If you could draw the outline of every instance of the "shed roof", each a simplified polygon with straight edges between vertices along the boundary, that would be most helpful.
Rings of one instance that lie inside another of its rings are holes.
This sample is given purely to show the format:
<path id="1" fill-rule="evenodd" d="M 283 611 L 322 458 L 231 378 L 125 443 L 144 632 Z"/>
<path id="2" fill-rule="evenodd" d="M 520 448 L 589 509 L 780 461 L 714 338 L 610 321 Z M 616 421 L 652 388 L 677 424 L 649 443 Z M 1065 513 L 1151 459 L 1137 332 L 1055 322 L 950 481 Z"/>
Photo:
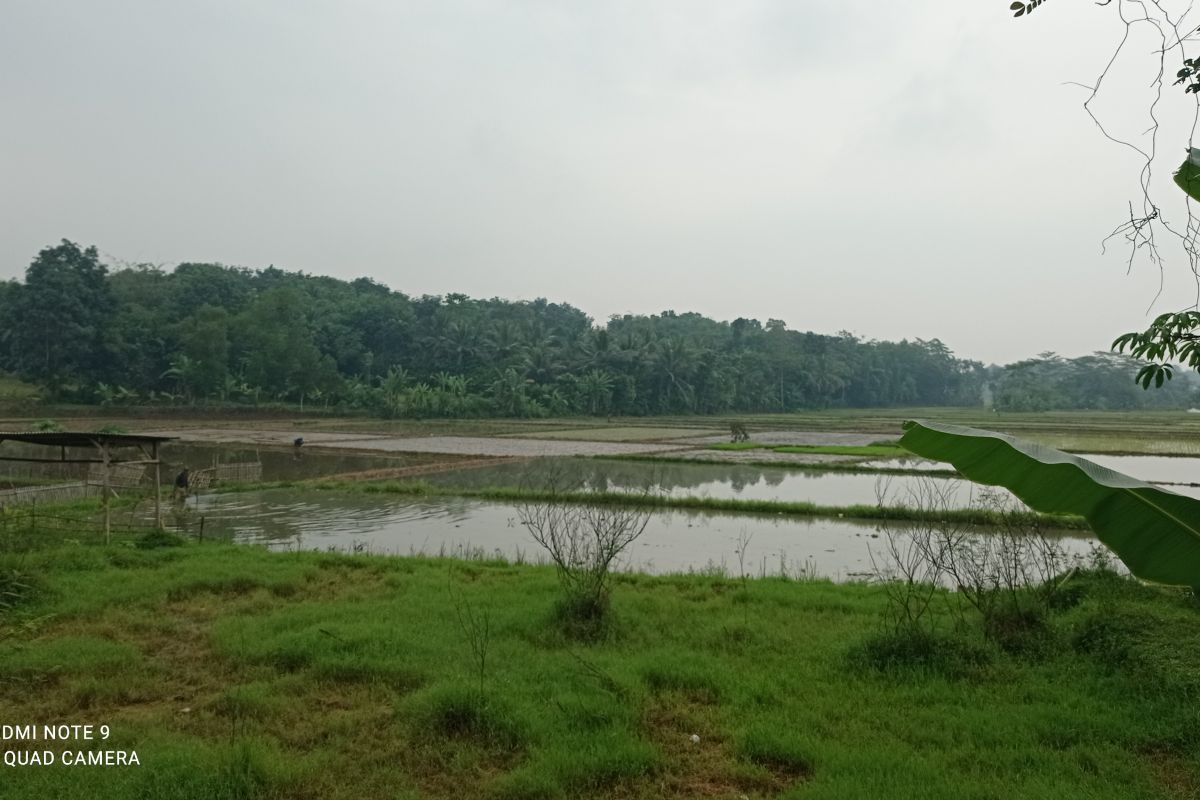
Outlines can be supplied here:
<path id="1" fill-rule="evenodd" d="M 13 441 L 37 445 L 60 447 L 93 447 L 97 446 L 118 447 L 130 447 L 160 443 L 173 440 L 177 437 L 130 434 L 57 431 L 53 432 L 0 432 L 0 442 Z"/>

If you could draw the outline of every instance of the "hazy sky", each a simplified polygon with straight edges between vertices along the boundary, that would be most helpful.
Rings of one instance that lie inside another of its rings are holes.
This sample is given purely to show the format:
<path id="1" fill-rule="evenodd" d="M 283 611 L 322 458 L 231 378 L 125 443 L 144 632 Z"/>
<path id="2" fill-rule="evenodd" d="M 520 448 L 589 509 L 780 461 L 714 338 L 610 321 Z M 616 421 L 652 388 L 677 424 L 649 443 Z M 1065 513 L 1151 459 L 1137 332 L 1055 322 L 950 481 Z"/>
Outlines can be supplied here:
<path id="1" fill-rule="evenodd" d="M 0 52 L 0 278 L 19 277 L 39 249 L 66 237 L 124 262 L 206 261 L 352 277 L 367 275 L 411 295 L 447 293 L 567 301 L 601 321 L 613 314 L 697 311 L 718 318 L 782 318 L 794 329 L 891 339 L 939 337 L 962 356 L 1003 363 L 1050 349 L 1072 356 L 1106 347 L 1117 334 L 1145 325 L 1160 273 L 1142 261 L 1126 276 L 1124 246 L 1102 258 L 1099 245 L 1137 195 L 1138 160 L 1102 137 L 1079 105 L 1087 93 L 1065 81 L 1092 82 L 1123 33 L 1114 6 L 1059 0 L 1014 20 L 1005 0 L 879 2 L 875 0 L 408 2 L 225 1 L 177 2 L 3 0 Z M 1145 129 L 1145 87 L 1155 65 L 1148 42 L 1138 44 L 1101 109 L 1117 127 Z M 1165 178 L 1185 155 L 1187 100 L 1174 87 L 1162 139 Z M 1196 287 L 1179 258 L 1167 264 L 1167 291 L 1152 314 L 1192 304 Z"/>

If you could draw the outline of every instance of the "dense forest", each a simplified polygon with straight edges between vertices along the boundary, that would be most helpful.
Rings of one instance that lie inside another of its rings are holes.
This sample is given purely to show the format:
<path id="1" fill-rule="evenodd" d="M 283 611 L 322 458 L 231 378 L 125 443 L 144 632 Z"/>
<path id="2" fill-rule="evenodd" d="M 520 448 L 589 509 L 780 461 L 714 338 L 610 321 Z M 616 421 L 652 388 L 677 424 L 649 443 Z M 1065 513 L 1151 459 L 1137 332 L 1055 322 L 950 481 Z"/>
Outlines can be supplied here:
<path id="1" fill-rule="evenodd" d="M 866 341 L 847 333 L 828 335 L 790 330 L 782 320 L 718 322 L 695 313 L 614 316 L 601 326 L 568 304 L 472 298 L 462 295 L 409 297 L 367 278 L 346 281 L 270 268 L 258 270 L 188 262 L 168 271 L 147 265 L 110 271 L 94 250 L 65 241 L 40 252 L 19 281 L 0 282 L 0 368 L 40 386 L 48 399 L 107 404 L 189 403 L 286 403 L 368 411 L 386 416 L 516 416 L 747 412 L 781 412 L 800 408 L 994 404 L 1001 410 L 1191 406 L 1196 390 L 1191 380 L 1177 380 L 1162 391 L 1144 392 L 1133 383 L 1136 362 L 1106 352 L 1068 361 L 1051 354 L 999 368 L 959 358 L 939 340 Z"/>

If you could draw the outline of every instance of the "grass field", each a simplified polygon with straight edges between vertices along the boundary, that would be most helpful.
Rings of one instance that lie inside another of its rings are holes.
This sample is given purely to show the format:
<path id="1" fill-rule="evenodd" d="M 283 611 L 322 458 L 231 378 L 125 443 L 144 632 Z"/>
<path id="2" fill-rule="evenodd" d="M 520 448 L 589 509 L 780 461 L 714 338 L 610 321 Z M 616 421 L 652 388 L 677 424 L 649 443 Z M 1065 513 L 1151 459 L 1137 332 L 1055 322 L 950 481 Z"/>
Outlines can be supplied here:
<path id="1" fill-rule="evenodd" d="M 957 626 L 947 617 L 936 647 L 913 655 L 883 634 L 884 592 L 877 586 L 697 575 L 672 577 L 618 576 L 612 593 L 612 622 L 594 642 L 568 639 L 552 617 L 558 593 L 554 571 L 544 567 L 307 552 L 274 554 L 251 547 L 157 539 L 101 545 L 9 535 L 0 562 L 0 723 L 76 722 L 109 725 L 113 736 L 99 747 L 137 751 L 140 767 L 3 767 L 2 798 L 477 798 L 622 798 L 1189 798 L 1199 785 L 1200 613 L 1190 595 L 1147 588 L 1104 572 L 1074 578 L 1036 647 L 1005 650 L 983 637 L 971 618 Z M 485 663 L 475 659 L 486 615 Z"/>

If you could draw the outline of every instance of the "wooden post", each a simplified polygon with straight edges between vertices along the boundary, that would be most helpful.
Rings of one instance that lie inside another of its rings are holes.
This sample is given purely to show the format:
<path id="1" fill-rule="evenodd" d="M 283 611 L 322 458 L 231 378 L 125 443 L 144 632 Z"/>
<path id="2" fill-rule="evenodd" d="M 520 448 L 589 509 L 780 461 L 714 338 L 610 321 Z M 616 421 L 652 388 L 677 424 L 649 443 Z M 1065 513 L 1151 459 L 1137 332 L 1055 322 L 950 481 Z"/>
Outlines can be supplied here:
<path id="1" fill-rule="evenodd" d="M 111 513 L 109 492 L 110 482 L 110 477 L 109 454 L 107 446 L 101 443 L 97 443 L 100 450 L 104 466 L 103 469 L 103 484 L 102 488 L 103 496 L 105 541 L 108 545 L 111 541 Z"/>
<path id="2" fill-rule="evenodd" d="M 154 463 L 154 491 L 155 513 L 155 527 L 159 530 L 163 529 L 161 510 L 161 478 L 159 454 L 158 442 L 157 441 L 152 444 L 152 455 Z"/>

